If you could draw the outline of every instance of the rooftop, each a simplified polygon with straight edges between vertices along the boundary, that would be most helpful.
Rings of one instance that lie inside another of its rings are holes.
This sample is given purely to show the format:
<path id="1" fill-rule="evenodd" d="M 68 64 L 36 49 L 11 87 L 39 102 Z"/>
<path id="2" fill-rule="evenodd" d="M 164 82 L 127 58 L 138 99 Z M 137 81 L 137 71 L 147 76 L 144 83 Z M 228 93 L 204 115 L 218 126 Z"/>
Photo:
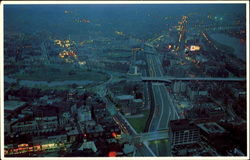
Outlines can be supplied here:
<path id="1" fill-rule="evenodd" d="M 79 131 L 75 129 L 73 130 L 71 130 L 67 132 L 67 135 L 70 135 L 68 136 L 73 135 L 78 135 L 79 133 Z"/>
<path id="2" fill-rule="evenodd" d="M 207 133 L 209 134 L 216 133 L 224 133 L 225 131 L 225 129 L 221 127 L 221 126 L 214 122 L 207 122 L 209 123 L 205 123 L 197 124 L 197 126 Z"/>
<path id="3" fill-rule="evenodd" d="M 141 99 L 134 99 L 133 101 L 136 103 L 140 103 L 144 101 Z"/>
<path id="4" fill-rule="evenodd" d="M 97 149 L 95 143 L 92 141 L 87 142 L 85 141 L 78 150 L 90 149 L 95 152 L 97 151 Z"/>
<path id="5" fill-rule="evenodd" d="M 34 113 L 36 117 L 46 117 L 57 116 L 58 112 L 56 107 L 51 106 L 47 105 L 48 106 L 35 106 L 33 107 Z"/>
<path id="6" fill-rule="evenodd" d="M 117 99 L 122 100 L 127 100 L 134 99 L 134 96 L 130 95 L 123 95 L 119 96 L 116 96 Z"/>
<path id="7" fill-rule="evenodd" d="M 24 106 L 26 103 L 27 102 L 17 101 L 5 101 L 4 104 L 4 110 L 9 111 L 14 111 L 20 107 Z"/>
<path id="8" fill-rule="evenodd" d="M 172 131 L 179 131 L 186 130 L 195 129 L 197 128 L 195 124 L 194 123 L 190 123 L 190 121 L 186 119 L 181 119 L 179 120 L 174 120 L 170 121 L 170 124 L 169 124 Z"/>

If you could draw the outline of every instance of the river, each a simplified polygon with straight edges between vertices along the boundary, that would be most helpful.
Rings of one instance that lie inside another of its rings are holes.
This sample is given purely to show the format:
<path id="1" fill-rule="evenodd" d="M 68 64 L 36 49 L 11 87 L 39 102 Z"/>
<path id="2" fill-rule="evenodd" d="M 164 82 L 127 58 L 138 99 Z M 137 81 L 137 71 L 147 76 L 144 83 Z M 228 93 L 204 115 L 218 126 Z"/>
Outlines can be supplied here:
<path id="1" fill-rule="evenodd" d="M 214 33 L 210 35 L 211 38 L 224 45 L 229 46 L 233 48 L 234 48 L 234 55 L 243 60 L 244 61 L 246 61 L 246 43 L 242 43 L 239 38 L 232 37 L 226 34 L 220 33 Z"/>

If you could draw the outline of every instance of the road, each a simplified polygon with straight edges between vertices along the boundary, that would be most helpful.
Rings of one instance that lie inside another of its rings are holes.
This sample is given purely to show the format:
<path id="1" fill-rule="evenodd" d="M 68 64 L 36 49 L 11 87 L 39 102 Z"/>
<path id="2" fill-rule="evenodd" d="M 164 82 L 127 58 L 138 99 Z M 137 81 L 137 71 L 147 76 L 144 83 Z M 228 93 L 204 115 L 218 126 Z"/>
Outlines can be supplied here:
<path id="1" fill-rule="evenodd" d="M 168 130 L 159 130 L 161 131 L 150 132 L 142 133 L 135 136 L 133 138 L 134 141 L 139 141 L 141 142 L 146 141 L 150 141 L 164 139 L 168 139 L 169 137 L 168 132 L 170 131 Z"/>
<path id="2" fill-rule="evenodd" d="M 155 110 L 149 127 L 149 131 L 156 131 L 160 129 L 168 129 L 168 125 L 169 121 L 174 119 L 178 119 L 178 114 L 176 110 L 171 101 L 171 99 L 169 95 L 165 85 L 163 84 L 157 83 L 153 83 L 152 86 L 154 102 Z M 149 72 L 150 77 L 162 77 L 163 75 L 163 71 L 159 57 L 155 55 L 147 55 L 148 66 Z"/>
<path id="3" fill-rule="evenodd" d="M 161 77 L 141 77 L 141 80 L 144 81 L 156 81 L 161 82 L 161 81 L 165 82 L 178 81 L 222 81 L 235 82 L 246 81 L 246 78 L 236 77 L 225 77 L 227 78 L 219 77 L 199 77 L 191 78 L 185 77 L 187 78 L 183 78 L 167 77 L 163 76 Z"/>
<path id="4" fill-rule="evenodd" d="M 153 132 L 162 129 L 168 129 L 168 125 L 170 120 L 178 119 L 179 117 L 177 112 L 172 102 L 165 85 L 160 83 L 152 83 L 152 88 L 153 94 L 154 104 L 153 104 L 155 108 L 154 111 L 151 121 L 149 125 L 149 132 Z M 156 55 L 147 55 L 147 59 L 149 75 L 151 77 L 162 77 L 163 75 L 163 71 L 161 62 L 158 56 Z M 153 139 L 157 139 L 158 134 L 153 134 L 149 136 L 153 141 Z M 156 149 L 157 147 L 156 155 L 159 156 L 159 147 L 157 142 L 155 147 Z M 170 153 L 166 153 L 166 157 L 170 155 Z M 145 140 L 147 139 L 145 135 Z"/>

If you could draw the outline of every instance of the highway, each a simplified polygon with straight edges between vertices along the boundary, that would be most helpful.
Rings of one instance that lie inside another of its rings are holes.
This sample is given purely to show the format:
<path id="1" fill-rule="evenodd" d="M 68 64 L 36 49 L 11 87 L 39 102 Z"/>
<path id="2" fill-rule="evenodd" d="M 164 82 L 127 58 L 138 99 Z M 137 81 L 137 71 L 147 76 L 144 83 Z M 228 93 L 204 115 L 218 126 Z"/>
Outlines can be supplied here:
<path id="1" fill-rule="evenodd" d="M 170 131 L 168 130 L 160 130 L 162 131 L 148 132 L 139 134 L 133 137 L 133 140 L 142 142 L 146 141 L 150 141 L 164 139 L 168 139 L 169 137 L 168 132 Z"/>
<path id="2" fill-rule="evenodd" d="M 150 132 L 159 130 L 160 129 L 167 129 L 168 127 L 168 123 L 169 121 L 174 119 L 178 119 L 178 114 L 175 108 L 171 102 L 171 100 L 169 96 L 165 85 L 163 84 L 157 83 L 153 83 L 152 86 L 154 102 L 155 110 L 150 124 L 149 129 Z M 147 55 L 148 66 L 149 72 L 150 77 L 163 77 L 163 71 L 159 57 L 155 55 Z"/>
<path id="3" fill-rule="evenodd" d="M 246 78 L 236 77 L 226 77 L 228 78 L 220 77 L 201 77 L 187 78 L 189 77 L 182 78 L 170 77 L 161 76 L 157 77 L 141 77 L 141 80 L 144 81 L 151 81 L 164 82 L 181 81 L 222 81 L 235 82 L 246 81 Z"/>
<path id="4" fill-rule="evenodd" d="M 155 108 L 154 111 L 151 121 L 149 125 L 149 132 L 152 132 L 148 135 L 141 136 L 141 140 L 145 142 L 145 141 L 154 140 L 161 138 L 163 139 L 168 137 L 168 134 L 159 135 L 159 132 L 154 132 L 163 129 L 168 129 L 168 125 L 170 120 L 178 119 L 179 117 L 177 112 L 172 102 L 165 85 L 161 83 L 152 83 L 152 88 L 153 94 L 154 104 L 153 104 Z M 163 71 L 161 62 L 158 56 L 156 55 L 147 55 L 147 59 L 149 75 L 151 77 L 163 77 Z M 156 145 L 157 150 L 155 154 L 158 156 L 159 152 L 159 148 L 158 144 L 153 144 Z M 166 157 L 167 156 L 171 153 L 166 153 Z M 154 133 L 156 134 L 151 134 Z"/>

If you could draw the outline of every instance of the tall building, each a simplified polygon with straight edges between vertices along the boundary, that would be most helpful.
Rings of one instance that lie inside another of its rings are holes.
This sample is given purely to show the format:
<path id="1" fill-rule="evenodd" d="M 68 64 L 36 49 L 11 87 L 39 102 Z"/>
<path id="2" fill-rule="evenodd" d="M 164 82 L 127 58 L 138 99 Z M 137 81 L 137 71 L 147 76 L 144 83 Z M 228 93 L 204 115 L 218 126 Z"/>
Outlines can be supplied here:
<path id="1" fill-rule="evenodd" d="M 178 120 L 174 120 L 170 121 L 169 126 L 170 124 L 170 138 L 172 147 L 179 146 L 177 145 L 182 145 L 196 143 L 200 140 L 200 136 L 199 129 L 195 124 L 190 122 L 189 120 L 185 119 L 182 119 Z"/>

